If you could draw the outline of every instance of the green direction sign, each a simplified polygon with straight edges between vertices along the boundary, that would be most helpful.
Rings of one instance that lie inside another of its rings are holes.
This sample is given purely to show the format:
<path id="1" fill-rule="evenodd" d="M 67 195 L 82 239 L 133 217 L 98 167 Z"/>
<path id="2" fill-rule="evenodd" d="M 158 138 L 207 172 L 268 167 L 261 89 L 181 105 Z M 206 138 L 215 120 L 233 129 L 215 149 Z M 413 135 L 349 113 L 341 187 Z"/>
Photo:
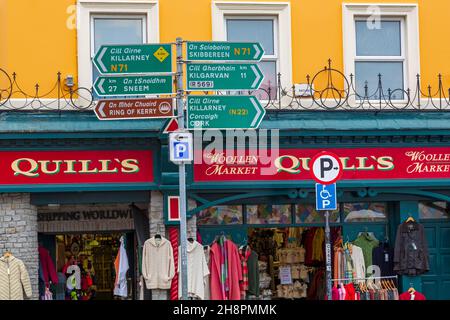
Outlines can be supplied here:
<path id="1" fill-rule="evenodd" d="M 142 95 L 165 94 L 169 94 L 173 93 L 172 86 L 172 75 L 163 76 L 165 75 L 159 75 L 157 76 L 101 76 L 97 78 L 94 84 L 94 89 L 98 96 L 129 96 Z"/>
<path id="2" fill-rule="evenodd" d="M 264 76 L 259 68 L 256 64 L 187 64 L 187 90 L 192 91 L 223 90 L 245 90 L 258 89 L 264 77 Z"/>
<path id="3" fill-rule="evenodd" d="M 95 65 L 101 74 L 113 74 L 136 73 L 155 73 L 172 72 L 172 67 L 171 44 L 144 44 L 142 45 L 103 45 L 97 52 L 93 60 Z"/>
<path id="4" fill-rule="evenodd" d="M 262 57 L 264 53 L 264 50 L 260 44 L 256 42 L 187 42 L 187 60 L 194 61 L 259 61 Z"/>
<path id="5" fill-rule="evenodd" d="M 213 95 L 211 96 L 188 96 L 187 107 L 187 128 L 195 130 L 218 129 L 257 129 L 265 114 L 265 110 L 255 96 L 225 96 Z"/>

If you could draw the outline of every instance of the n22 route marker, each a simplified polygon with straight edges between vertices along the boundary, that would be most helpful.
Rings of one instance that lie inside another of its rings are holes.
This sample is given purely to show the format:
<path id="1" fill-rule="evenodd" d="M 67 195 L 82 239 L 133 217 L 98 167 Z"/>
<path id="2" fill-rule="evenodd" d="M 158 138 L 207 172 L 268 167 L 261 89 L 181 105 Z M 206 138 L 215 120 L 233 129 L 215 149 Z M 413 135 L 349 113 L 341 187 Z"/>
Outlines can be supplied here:
<path id="1" fill-rule="evenodd" d="M 154 98 L 152 99 L 128 99 L 124 100 L 120 99 L 106 100 L 99 100 L 94 110 L 99 120 L 110 120 L 133 119 L 162 118 L 167 118 L 174 117 L 173 98 Z"/>
<path id="2" fill-rule="evenodd" d="M 173 93 L 172 82 L 172 76 L 159 76 L 108 76 L 110 77 L 102 76 L 98 77 L 95 82 L 93 87 L 98 96 L 132 96 L 141 95 L 164 94 L 169 94 Z"/>
<path id="3" fill-rule="evenodd" d="M 172 67 L 171 44 L 143 44 L 141 45 L 103 45 L 97 52 L 93 60 L 95 65 L 101 74 L 153 73 L 167 73 L 172 72 Z"/>
<path id="4" fill-rule="evenodd" d="M 264 54 L 264 50 L 260 44 L 256 42 L 187 42 L 187 60 L 190 61 L 259 61 Z"/>
<path id="5" fill-rule="evenodd" d="M 219 129 L 257 129 L 265 114 L 265 110 L 261 105 L 256 97 L 252 96 L 189 96 L 187 106 L 187 128 L 194 130 Z"/>
<path id="6" fill-rule="evenodd" d="M 253 90 L 258 89 L 264 77 L 264 75 L 256 64 L 187 64 L 187 90 L 194 91 L 217 90 Z"/>

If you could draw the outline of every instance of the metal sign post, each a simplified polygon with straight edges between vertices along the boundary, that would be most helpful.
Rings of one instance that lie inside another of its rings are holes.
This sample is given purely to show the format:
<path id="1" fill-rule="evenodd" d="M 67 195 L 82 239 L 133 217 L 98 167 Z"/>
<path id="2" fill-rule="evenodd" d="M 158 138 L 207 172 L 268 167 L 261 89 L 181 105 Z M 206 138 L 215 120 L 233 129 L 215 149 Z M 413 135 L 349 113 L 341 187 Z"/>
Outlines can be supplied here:
<path id="1" fill-rule="evenodd" d="M 332 270 L 331 253 L 331 243 L 329 219 L 330 215 L 330 210 L 337 210 L 337 204 L 336 187 L 335 182 L 342 176 L 342 166 L 339 159 L 335 154 L 327 152 L 321 152 L 311 159 L 311 168 L 310 172 L 313 179 L 317 181 L 316 188 L 316 210 L 325 210 L 325 244 L 326 266 L 326 277 L 327 299 L 332 301 L 332 278 L 331 274 Z"/>
<path id="2" fill-rule="evenodd" d="M 180 226 L 181 270 L 181 286 L 182 300 L 187 300 L 188 283 L 187 264 L 187 233 L 186 210 L 186 199 L 185 163 L 182 161 L 179 165 L 179 184 L 180 206 Z M 177 96 L 176 94 L 179 130 L 184 130 L 184 119 L 183 96 L 184 92 L 183 87 L 183 45 L 182 38 L 177 37 L 176 41 L 177 67 L 177 71 L 176 75 L 177 79 L 176 83 L 177 87 Z"/>

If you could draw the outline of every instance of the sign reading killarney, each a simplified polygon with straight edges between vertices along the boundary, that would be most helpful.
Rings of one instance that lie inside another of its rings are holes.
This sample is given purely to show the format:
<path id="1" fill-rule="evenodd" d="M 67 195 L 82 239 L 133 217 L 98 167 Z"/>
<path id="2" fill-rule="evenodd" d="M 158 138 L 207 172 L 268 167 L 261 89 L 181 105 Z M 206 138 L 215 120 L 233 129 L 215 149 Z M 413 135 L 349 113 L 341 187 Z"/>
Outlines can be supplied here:
<path id="1" fill-rule="evenodd" d="M 101 74 L 145 73 L 164 73 L 172 72 L 172 67 L 171 44 L 143 44 L 141 45 L 103 45 L 97 52 L 93 60 L 95 65 Z"/>
<path id="2" fill-rule="evenodd" d="M 264 53 L 264 50 L 260 44 L 255 42 L 254 43 L 250 42 L 187 42 L 187 60 L 194 61 L 259 61 L 262 57 Z"/>
<path id="3" fill-rule="evenodd" d="M 101 76 L 96 79 L 93 87 L 98 96 L 131 96 L 142 95 L 165 94 L 170 94 L 173 92 L 172 87 L 172 75 L 164 76 L 159 75 L 157 76 L 150 76 L 144 75 L 142 76 Z"/>
<path id="4" fill-rule="evenodd" d="M 187 64 L 187 90 L 193 91 L 216 90 L 243 90 L 258 89 L 264 77 L 264 76 L 259 68 L 256 64 Z"/>
<path id="5" fill-rule="evenodd" d="M 212 95 L 210 96 L 189 96 L 187 102 L 187 128 L 195 130 L 214 129 L 257 129 L 265 114 L 265 110 L 255 96 L 222 96 Z"/>

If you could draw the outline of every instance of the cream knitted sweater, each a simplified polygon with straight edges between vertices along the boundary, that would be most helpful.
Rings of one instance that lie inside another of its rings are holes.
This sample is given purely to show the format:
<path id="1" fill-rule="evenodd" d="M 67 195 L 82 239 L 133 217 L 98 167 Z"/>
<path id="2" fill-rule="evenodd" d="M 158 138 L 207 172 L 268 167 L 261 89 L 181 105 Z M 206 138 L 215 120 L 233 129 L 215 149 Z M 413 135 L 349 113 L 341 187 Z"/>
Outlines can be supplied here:
<path id="1" fill-rule="evenodd" d="M 142 261 L 142 271 L 145 281 L 147 289 L 170 289 L 172 280 L 175 274 L 175 270 L 173 253 L 173 249 L 171 243 L 166 238 L 162 237 L 160 241 L 153 237 L 144 242 Z"/>
<path id="2" fill-rule="evenodd" d="M 9 258 L 5 257 L 0 257 L 0 300 L 23 300 L 25 292 L 26 298 L 30 298 L 32 294 L 31 285 L 29 275 L 23 262 L 19 259 L 11 255 Z"/>

